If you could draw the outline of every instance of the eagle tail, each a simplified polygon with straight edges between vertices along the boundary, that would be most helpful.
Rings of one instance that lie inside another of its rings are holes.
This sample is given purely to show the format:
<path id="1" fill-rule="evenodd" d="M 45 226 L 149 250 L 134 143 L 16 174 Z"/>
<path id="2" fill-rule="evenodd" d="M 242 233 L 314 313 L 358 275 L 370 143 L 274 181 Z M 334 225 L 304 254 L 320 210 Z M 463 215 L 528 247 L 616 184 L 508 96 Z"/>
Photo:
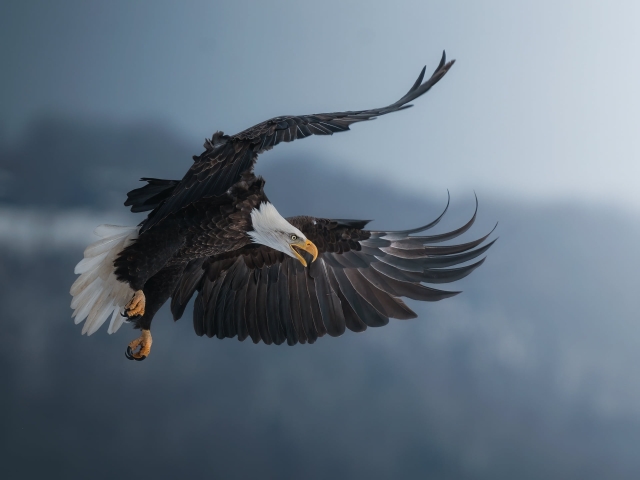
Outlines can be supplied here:
<path id="1" fill-rule="evenodd" d="M 70 307 L 74 309 L 75 325 L 87 318 L 81 334 L 91 335 L 111 316 L 108 332 L 110 334 L 118 330 L 125 320 L 120 314 L 134 293 L 128 284 L 118 281 L 115 275 L 114 261 L 120 252 L 129 245 L 138 237 L 139 227 L 128 227 L 109 225 L 99 225 L 93 233 L 102 238 L 87 247 L 84 252 L 84 258 L 76 265 L 74 273 L 81 275 L 71 287 L 70 292 L 73 297 Z"/>

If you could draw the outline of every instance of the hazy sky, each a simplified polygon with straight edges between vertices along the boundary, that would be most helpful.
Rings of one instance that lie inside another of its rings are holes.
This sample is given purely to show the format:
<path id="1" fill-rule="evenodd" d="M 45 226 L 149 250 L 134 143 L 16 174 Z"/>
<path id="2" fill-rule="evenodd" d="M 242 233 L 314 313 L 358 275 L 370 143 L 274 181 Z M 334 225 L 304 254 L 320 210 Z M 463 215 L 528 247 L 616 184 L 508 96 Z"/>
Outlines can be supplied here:
<path id="1" fill-rule="evenodd" d="M 640 433 L 640 331 L 637 288 L 640 194 L 636 187 L 640 73 L 637 61 L 639 3 L 390 1 L 253 2 L 13 1 L 0 2 L 0 192 L 6 184 L 9 202 L 0 201 L 0 315 L 0 373 L 8 395 L 1 395 L 0 468 L 17 478 L 49 476 L 115 478 L 140 471 L 140 432 L 145 433 L 146 471 L 153 478 L 184 476 L 186 467 L 222 478 L 252 478 L 256 471 L 292 478 L 427 478 L 426 471 L 440 478 L 638 478 Z M 219 128 L 231 134 L 275 115 L 378 107 L 394 101 L 411 86 L 424 63 L 434 69 L 443 48 L 458 61 L 447 77 L 410 110 L 354 126 L 352 133 L 278 146 L 260 159 L 270 198 L 285 215 L 302 213 L 347 218 L 375 218 L 380 228 L 408 228 L 439 213 L 451 189 L 452 208 L 438 228 L 457 227 L 471 215 L 474 189 L 480 198 L 479 217 L 469 236 L 487 233 L 497 220 L 499 238 L 481 269 L 454 286 L 465 293 L 445 302 L 416 306 L 420 319 L 317 343 L 312 348 L 276 348 L 196 339 L 189 314 L 174 325 L 165 306 L 154 325 L 154 358 L 132 366 L 122 353 L 134 332 L 82 338 L 70 318 L 68 287 L 94 224 L 125 223 L 124 192 L 138 186 L 137 177 L 183 172 L 190 163 L 184 140 L 199 154 L 203 138 Z M 370 178 L 345 173 L 347 166 Z"/>
<path id="2" fill-rule="evenodd" d="M 97 2 L 81 1 L 33 2 L 5 1 L 0 7 L 0 138 L 10 142 L 40 115 L 63 113 L 84 118 L 103 118 L 134 123 L 151 120 L 170 125 L 194 141 L 193 153 L 199 153 L 202 139 L 219 128 L 231 134 L 272 116 L 375 107 L 397 100 L 412 83 L 424 63 L 435 68 L 442 48 L 459 61 L 444 80 L 411 110 L 356 127 L 352 134 L 297 142 L 265 155 L 264 160 L 275 160 L 278 151 L 302 157 L 312 149 L 325 161 L 343 163 L 412 190 L 456 191 L 553 199 L 566 196 L 640 208 L 640 190 L 636 187 L 639 170 L 640 71 L 637 62 L 639 4 L 635 2 L 463 2 L 277 1 Z"/>

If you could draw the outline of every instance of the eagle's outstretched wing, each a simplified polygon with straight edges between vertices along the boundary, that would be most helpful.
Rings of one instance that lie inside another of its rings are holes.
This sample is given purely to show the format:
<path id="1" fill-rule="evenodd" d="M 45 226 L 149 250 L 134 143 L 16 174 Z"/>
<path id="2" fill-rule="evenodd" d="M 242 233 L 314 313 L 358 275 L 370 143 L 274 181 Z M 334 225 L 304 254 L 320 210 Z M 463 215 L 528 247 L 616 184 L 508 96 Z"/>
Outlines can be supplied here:
<path id="1" fill-rule="evenodd" d="M 476 249 L 488 236 L 459 245 L 433 245 L 459 236 L 470 228 L 476 217 L 475 212 L 473 218 L 459 229 L 438 235 L 418 236 L 409 235 L 434 226 L 440 218 L 426 226 L 411 230 L 392 232 L 362 230 L 366 221 L 313 219 L 309 217 L 297 217 L 290 219 L 318 248 L 319 256 L 305 269 L 299 261 L 267 247 L 255 244 L 214 259 L 194 261 L 184 272 L 172 296 L 171 308 L 175 319 L 179 319 L 191 297 L 198 290 L 194 306 L 193 322 L 196 334 L 222 338 L 237 337 L 241 341 L 250 336 L 254 343 L 279 344 L 313 343 L 322 335 L 339 336 L 347 329 L 358 332 L 367 328 L 387 325 L 389 318 L 408 319 L 417 316 L 399 297 L 425 301 L 436 301 L 460 293 L 429 288 L 421 283 L 437 284 L 453 282 L 466 276 L 483 263 L 484 259 L 461 267 L 447 268 L 465 263 L 483 254 L 496 240 Z"/>
<path id="2" fill-rule="evenodd" d="M 312 135 L 327 135 L 348 130 L 351 124 L 373 118 L 410 107 L 409 103 L 425 93 L 447 73 L 454 61 L 447 62 L 443 51 L 442 59 L 431 77 L 423 83 L 426 67 L 422 71 L 411 89 L 400 99 L 394 103 L 385 107 L 367 110 L 317 114 L 301 116 L 281 116 L 266 121 L 232 136 L 228 136 L 219 131 L 205 142 L 205 151 L 198 157 L 194 157 L 195 162 L 180 182 L 142 224 L 141 233 L 155 225 L 167 216 L 204 197 L 220 195 L 241 179 L 241 174 L 252 167 L 260 153 L 269 149 L 281 142 L 289 142 Z"/>

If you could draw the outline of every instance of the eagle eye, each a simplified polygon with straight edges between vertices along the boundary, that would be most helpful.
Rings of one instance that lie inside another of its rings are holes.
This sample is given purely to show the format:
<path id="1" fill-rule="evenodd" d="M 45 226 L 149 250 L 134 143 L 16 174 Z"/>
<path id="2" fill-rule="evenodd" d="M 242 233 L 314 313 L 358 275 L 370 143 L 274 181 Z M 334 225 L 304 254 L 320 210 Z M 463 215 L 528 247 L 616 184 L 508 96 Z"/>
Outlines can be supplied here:
<path id="1" fill-rule="evenodd" d="M 298 240 L 298 236 L 294 234 L 293 233 L 290 237 L 291 240 L 294 241 Z"/>

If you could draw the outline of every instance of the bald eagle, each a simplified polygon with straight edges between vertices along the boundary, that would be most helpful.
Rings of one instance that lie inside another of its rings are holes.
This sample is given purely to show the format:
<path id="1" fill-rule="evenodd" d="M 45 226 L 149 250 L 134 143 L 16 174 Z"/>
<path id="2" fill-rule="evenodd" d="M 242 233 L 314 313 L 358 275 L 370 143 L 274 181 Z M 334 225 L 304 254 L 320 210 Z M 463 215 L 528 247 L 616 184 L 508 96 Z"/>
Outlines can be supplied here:
<path id="1" fill-rule="evenodd" d="M 283 218 L 264 193 L 264 179 L 252 173 L 258 155 L 282 142 L 289 142 L 312 135 L 328 135 L 349 130 L 349 125 L 410 107 L 409 102 L 424 94 L 446 74 L 455 61 L 446 62 L 445 53 L 432 76 L 423 83 L 426 66 L 407 94 L 390 106 L 368 110 L 273 118 L 232 136 L 218 132 L 205 142 L 204 149 L 181 181 L 142 178 L 148 184 L 129 193 L 125 203 L 134 212 L 150 211 L 146 219 L 136 227 L 100 226 L 94 231 L 101 239 L 87 247 L 74 272 L 80 275 L 70 289 L 76 325 L 86 319 L 81 333 L 92 334 L 110 317 L 108 333 L 116 332 L 125 321 L 142 330 L 140 337 L 130 343 L 125 353 L 128 359 L 142 360 L 149 355 L 152 342 L 150 329 L 153 316 L 170 297 L 173 318 L 178 321 L 195 292 L 193 323 L 196 335 L 203 335 L 276 344 L 314 343 L 322 335 L 339 336 L 347 329 L 358 332 L 388 324 L 389 318 L 408 319 L 417 316 L 399 297 L 428 301 L 439 300 L 460 293 L 440 290 L 422 285 L 452 282 L 464 277 L 483 263 L 484 259 L 452 269 L 484 254 L 493 242 L 480 246 L 489 235 L 467 243 L 445 246 L 436 244 L 457 237 L 469 229 L 477 216 L 455 231 L 429 236 L 412 236 L 436 225 L 446 210 L 435 221 L 415 229 L 400 231 L 366 230 L 367 221 L 317 218 L 306 216 Z"/>

